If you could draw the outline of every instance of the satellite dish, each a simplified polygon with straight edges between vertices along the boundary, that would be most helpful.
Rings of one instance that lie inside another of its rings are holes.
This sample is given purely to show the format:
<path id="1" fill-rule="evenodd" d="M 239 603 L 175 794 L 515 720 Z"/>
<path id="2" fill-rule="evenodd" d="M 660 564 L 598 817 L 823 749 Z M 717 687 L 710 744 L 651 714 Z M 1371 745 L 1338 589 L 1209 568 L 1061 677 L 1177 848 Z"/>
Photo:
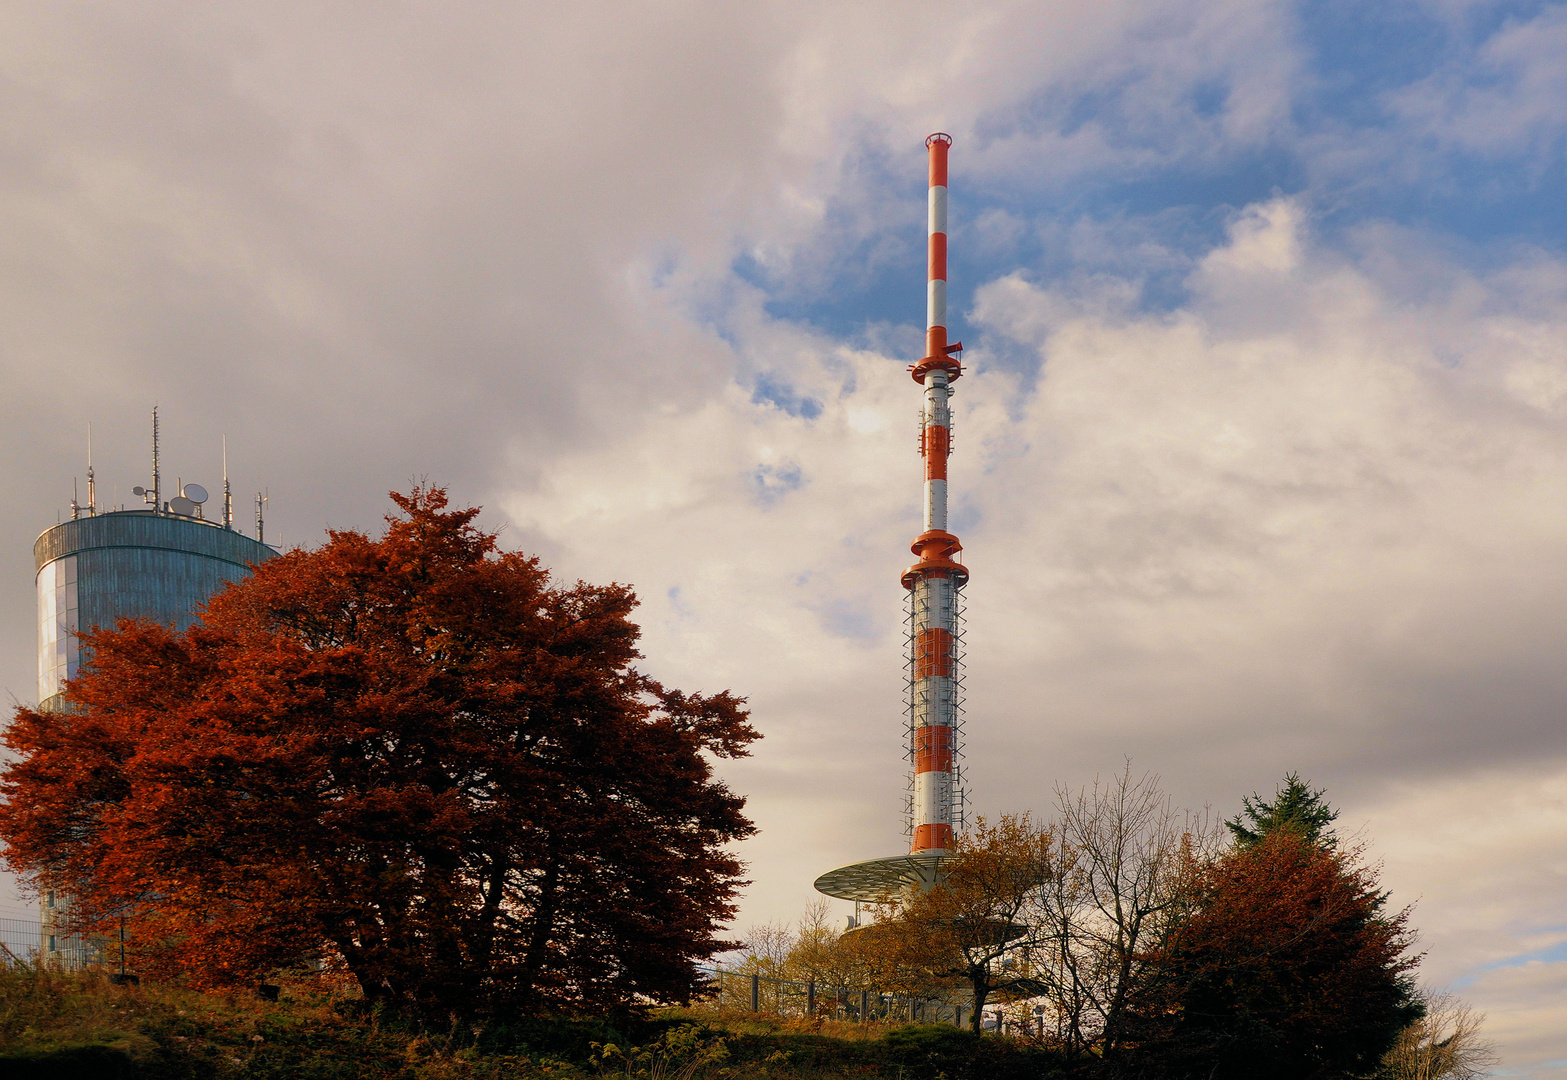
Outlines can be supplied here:
<path id="1" fill-rule="evenodd" d="M 137 486 L 132 489 L 133 494 L 141 496 L 145 496 L 147 493 L 145 487 Z"/>
<path id="2" fill-rule="evenodd" d="M 180 496 L 168 501 L 168 510 L 174 514 L 184 516 L 195 516 L 197 509 L 197 504 L 190 499 Z"/>
<path id="3" fill-rule="evenodd" d="M 206 502 L 209 498 L 207 490 L 201 485 L 194 483 L 184 484 L 182 491 L 182 495 L 193 503 L 200 505 Z"/>

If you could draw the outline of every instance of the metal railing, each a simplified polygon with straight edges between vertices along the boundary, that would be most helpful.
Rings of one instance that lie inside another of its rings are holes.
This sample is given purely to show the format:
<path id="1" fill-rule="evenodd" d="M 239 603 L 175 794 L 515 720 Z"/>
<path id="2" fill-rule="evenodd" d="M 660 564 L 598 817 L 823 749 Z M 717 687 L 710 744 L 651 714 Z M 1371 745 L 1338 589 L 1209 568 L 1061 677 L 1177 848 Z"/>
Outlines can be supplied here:
<path id="1" fill-rule="evenodd" d="M 103 961 L 101 945 L 72 934 L 44 934 L 41 922 L 37 919 L 0 918 L 0 963 L 45 963 L 51 967 L 63 970 L 78 970 Z"/>
<path id="2" fill-rule="evenodd" d="M 901 995 L 870 988 L 856 988 L 824 981 L 784 979 L 738 968 L 711 965 L 698 968 L 708 979 L 709 1001 L 720 1008 L 792 1017 L 814 1017 L 863 1022 L 947 1023 L 962 1027 L 968 1014 L 965 1002 Z"/>

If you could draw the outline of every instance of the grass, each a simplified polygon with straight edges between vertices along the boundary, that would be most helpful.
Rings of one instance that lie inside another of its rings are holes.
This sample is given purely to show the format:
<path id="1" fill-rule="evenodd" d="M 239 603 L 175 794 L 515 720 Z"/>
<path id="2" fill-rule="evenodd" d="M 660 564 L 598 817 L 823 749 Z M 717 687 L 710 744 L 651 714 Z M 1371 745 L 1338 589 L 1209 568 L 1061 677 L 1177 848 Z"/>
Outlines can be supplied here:
<path id="1" fill-rule="evenodd" d="M 842 1077 L 869 1080 L 1017 1080 L 1054 1075 L 1051 1059 L 1008 1042 L 934 1025 L 896 1026 L 817 1019 L 790 1019 L 709 1009 L 664 1009 L 622 1030 L 596 1019 L 517 1019 L 459 1031 L 442 1031 L 398 1022 L 366 1009 L 357 996 L 308 984 L 285 985 L 279 1001 L 269 1003 L 247 993 L 205 994 L 169 986 L 120 987 L 98 974 L 63 974 L 26 966 L 0 967 L 0 1075 L 17 1080 L 110 1080 L 215 1080 L 232 1077 L 299 1080 L 679 1080 L 837 1080 Z"/>

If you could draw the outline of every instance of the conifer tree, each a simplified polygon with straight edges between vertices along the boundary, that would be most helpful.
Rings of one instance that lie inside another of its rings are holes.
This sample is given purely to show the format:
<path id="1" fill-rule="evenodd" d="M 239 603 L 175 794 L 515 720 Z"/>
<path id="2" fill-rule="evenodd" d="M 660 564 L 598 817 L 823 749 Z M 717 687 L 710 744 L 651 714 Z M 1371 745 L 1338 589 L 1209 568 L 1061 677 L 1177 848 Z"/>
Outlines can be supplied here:
<path id="1" fill-rule="evenodd" d="M 1225 823 L 1241 847 L 1254 846 L 1277 831 L 1284 830 L 1295 832 L 1308 842 L 1327 848 L 1335 847 L 1336 839 L 1329 827 L 1340 814 L 1324 799 L 1325 789 L 1311 789 L 1296 772 L 1287 773 L 1271 802 L 1256 794 L 1243 797 L 1243 812 Z"/>

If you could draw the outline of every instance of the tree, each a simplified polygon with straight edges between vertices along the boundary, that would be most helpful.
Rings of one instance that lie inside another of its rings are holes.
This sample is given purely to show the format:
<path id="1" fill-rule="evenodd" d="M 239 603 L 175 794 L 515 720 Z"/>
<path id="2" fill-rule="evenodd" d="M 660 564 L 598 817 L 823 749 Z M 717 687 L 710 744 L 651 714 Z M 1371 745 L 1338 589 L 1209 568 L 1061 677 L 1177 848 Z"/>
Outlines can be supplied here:
<path id="1" fill-rule="evenodd" d="M 1054 1040 L 1071 1055 L 1114 1060 L 1126 1043 L 1139 1037 L 1139 1017 L 1147 1010 L 1155 976 L 1151 964 L 1186 914 L 1192 898 L 1195 875 L 1217 842 L 1207 817 L 1177 812 L 1154 774 L 1132 779 L 1128 761 L 1120 774 L 1076 793 L 1059 788 L 1057 797 L 1060 819 L 1057 870 L 1045 892 L 1034 967 L 1046 984 Z"/>
<path id="2" fill-rule="evenodd" d="M 1336 845 L 1336 839 L 1328 827 L 1338 818 L 1338 811 L 1326 803 L 1324 789 L 1313 790 L 1294 772 L 1287 774 L 1271 802 L 1264 801 L 1260 795 L 1254 794 L 1243 798 L 1243 812 L 1225 822 L 1237 843 L 1246 846 L 1255 845 L 1277 830 L 1286 829 L 1298 832 L 1309 842 L 1329 847 Z"/>
<path id="3" fill-rule="evenodd" d="M 1481 1035 L 1484 1017 L 1465 1002 L 1448 994 L 1421 994 L 1424 1016 L 1400 1032 L 1396 1042 L 1384 1057 L 1378 1076 L 1384 1080 L 1472 1080 L 1486 1075 L 1499 1060 L 1495 1047 Z"/>
<path id="4" fill-rule="evenodd" d="M 1134 1056 L 1159 1068 L 1161 1075 L 1224 1078 L 1325 1078 L 1370 1074 L 1404 1028 L 1420 1017 L 1421 1007 L 1409 977 L 1420 959 L 1412 954 L 1407 909 L 1389 914 L 1374 869 L 1361 863 L 1359 850 L 1333 850 L 1312 842 L 1304 830 L 1277 827 L 1250 844 L 1244 842 L 1202 869 L 1191 909 L 1154 962 L 1163 992 L 1160 1010 L 1148 1010 L 1145 1035 Z"/>
<path id="5" fill-rule="evenodd" d="M 0 829 L 9 866 L 71 893 L 86 928 L 107 926 L 123 910 L 143 974 L 180 975 L 201 986 L 240 983 L 287 964 L 343 965 L 369 998 L 431 1014 L 687 1000 L 698 979 L 694 963 L 733 946 L 717 933 L 732 911 L 742 867 L 723 847 L 754 832 L 739 797 L 714 778 L 711 759 L 742 756 L 755 737 L 740 698 L 668 690 L 636 669 L 635 596 L 624 586 L 554 585 L 536 559 L 497 550 L 496 537 L 473 526 L 478 509 L 450 510 L 441 488 L 398 495 L 383 538 L 334 531 L 320 550 L 287 552 L 210 601 L 201 621 L 183 633 L 136 621 L 83 636 L 92 660 L 67 688 L 71 712 L 18 711 L 4 741 L 15 755 L 0 784 Z"/>
<path id="6" fill-rule="evenodd" d="M 1055 871 L 1053 832 L 1033 825 L 1028 816 L 1003 815 L 993 827 L 980 817 L 974 831 L 960 838 L 952 857 L 943 864 L 943 879 L 930 889 L 892 898 L 878 910 L 878 922 L 849 935 L 880 955 L 883 985 L 899 985 L 908 993 L 931 995 L 961 979 L 972 991 L 971 1026 L 978 1033 L 983 1009 L 992 995 L 1033 995 L 1045 988 L 1026 965 L 1016 964 L 1032 946 L 1042 889 Z"/>

